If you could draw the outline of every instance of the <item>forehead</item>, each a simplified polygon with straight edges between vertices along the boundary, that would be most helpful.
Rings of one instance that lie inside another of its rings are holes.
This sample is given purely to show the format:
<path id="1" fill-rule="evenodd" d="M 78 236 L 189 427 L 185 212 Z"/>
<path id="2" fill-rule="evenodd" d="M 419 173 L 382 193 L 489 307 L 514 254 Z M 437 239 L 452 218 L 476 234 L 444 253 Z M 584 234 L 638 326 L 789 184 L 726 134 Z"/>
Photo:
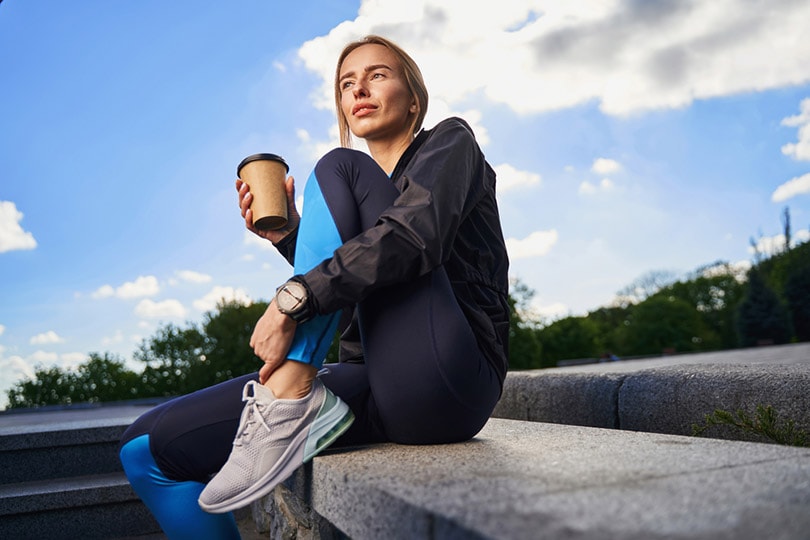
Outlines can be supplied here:
<path id="1" fill-rule="evenodd" d="M 369 66 L 383 64 L 388 66 L 395 71 L 400 71 L 401 65 L 399 60 L 395 53 L 383 45 L 375 44 L 365 44 L 355 49 L 350 53 L 346 57 L 341 65 L 340 72 L 341 76 L 346 73 L 362 71 Z"/>

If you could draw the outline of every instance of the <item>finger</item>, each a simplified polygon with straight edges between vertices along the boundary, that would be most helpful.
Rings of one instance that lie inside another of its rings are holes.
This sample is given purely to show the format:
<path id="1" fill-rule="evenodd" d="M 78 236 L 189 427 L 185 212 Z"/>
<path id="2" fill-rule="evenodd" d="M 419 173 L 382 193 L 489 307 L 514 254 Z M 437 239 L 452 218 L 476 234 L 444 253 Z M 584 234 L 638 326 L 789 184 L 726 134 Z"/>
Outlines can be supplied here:
<path id="1" fill-rule="evenodd" d="M 289 201 L 294 201 L 295 195 L 295 189 L 294 178 L 291 176 L 286 179 L 285 185 L 286 193 Z"/>
<path id="2" fill-rule="evenodd" d="M 252 202 L 252 194 L 248 193 L 244 197 L 240 202 L 240 208 L 243 215 L 250 209 Z"/>
<path id="3" fill-rule="evenodd" d="M 285 184 L 288 206 L 288 211 L 290 214 L 297 215 L 298 213 L 295 203 L 295 190 L 294 179 L 291 175 L 287 180 Z"/>
<path id="4" fill-rule="evenodd" d="M 269 364 L 265 363 L 259 370 L 259 381 L 263 386 L 267 382 L 272 372 Z"/>

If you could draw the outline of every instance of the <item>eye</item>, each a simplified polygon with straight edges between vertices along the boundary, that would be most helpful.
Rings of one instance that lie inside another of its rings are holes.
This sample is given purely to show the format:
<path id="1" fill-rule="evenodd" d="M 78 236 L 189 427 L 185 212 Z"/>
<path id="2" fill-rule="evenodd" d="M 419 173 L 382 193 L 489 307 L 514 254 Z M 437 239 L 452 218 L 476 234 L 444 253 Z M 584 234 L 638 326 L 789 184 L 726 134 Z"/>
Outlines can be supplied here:
<path id="1" fill-rule="evenodd" d="M 343 90 L 350 88 L 353 84 L 353 81 L 347 80 L 342 83 L 341 88 Z"/>
<path id="2" fill-rule="evenodd" d="M 383 73 L 377 72 L 375 73 L 373 73 L 371 77 L 371 80 L 384 78 L 385 75 Z"/>

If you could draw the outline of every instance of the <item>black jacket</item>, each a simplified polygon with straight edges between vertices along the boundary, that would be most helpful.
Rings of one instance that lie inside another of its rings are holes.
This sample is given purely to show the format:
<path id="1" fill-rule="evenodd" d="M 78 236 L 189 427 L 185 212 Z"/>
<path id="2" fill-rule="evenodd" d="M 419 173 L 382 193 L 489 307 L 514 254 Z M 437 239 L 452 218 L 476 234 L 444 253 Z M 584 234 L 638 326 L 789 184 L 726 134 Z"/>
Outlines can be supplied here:
<path id="1" fill-rule="evenodd" d="M 376 225 L 338 248 L 332 258 L 325 260 L 303 276 L 319 313 L 329 313 L 353 307 L 370 293 L 379 288 L 412 280 L 444 264 L 457 299 L 477 338 L 479 347 L 503 382 L 508 364 L 508 260 L 495 197 L 495 173 L 486 161 L 468 124 L 459 118 L 448 118 L 432 129 L 421 131 L 400 159 L 391 176 L 401 194 L 381 216 Z M 340 361 L 363 361 L 355 315 L 341 336 Z M 295 234 L 291 234 L 276 247 L 290 261 L 294 252 Z"/>

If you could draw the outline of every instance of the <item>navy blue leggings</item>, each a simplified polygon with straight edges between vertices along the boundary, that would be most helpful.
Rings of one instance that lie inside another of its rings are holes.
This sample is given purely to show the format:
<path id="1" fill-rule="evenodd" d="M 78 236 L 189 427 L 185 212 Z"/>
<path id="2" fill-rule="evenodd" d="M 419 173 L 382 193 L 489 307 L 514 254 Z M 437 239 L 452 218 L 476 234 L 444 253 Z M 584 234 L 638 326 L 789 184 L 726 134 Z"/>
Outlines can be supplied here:
<path id="1" fill-rule="evenodd" d="M 443 266 L 417 279 L 375 291 L 358 305 L 365 364 L 329 364 L 319 378 L 352 408 L 357 420 L 334 445 L 341 446 L 390 441 L 405 444 L 430 444 L 463 441 L 475 436 L 487 420 L 500 394 L 499 378 L 479 350 L 473 332 L 457 302 Z M 193 537 L 202 540 L 212 528 L 210 515 L 199 516 L 207 525 L 198 527 L 193 514 L 197 496 L 210 476 L 216 473 L 228 458 L 242 408 L 242 388 L 247 381 L 259 379 L 255 372 L 170 401 L 144 414 L 123 434 L 121 455 L 129 480 L 171 538 Z M 307 183 L 295 259 L 297 274 L 323 260 L 323 239 L 335 230 L 341 243 L 374 226 L 382 212 L 400 195 L 390 179 L 367 154 L 347 149 L 334 150 L 319 161 Z M 299 326 L 293 348 L 307 351 L 298 361 L 321 363 L 337 323 L 336 316 L 326 315 Z M 185 511 L 162 511 L 164 499 L 175 498 L 194 499 Z M 223 538 L 234 519 L 226 514 L 221 519 L 216 537 Z"/>

